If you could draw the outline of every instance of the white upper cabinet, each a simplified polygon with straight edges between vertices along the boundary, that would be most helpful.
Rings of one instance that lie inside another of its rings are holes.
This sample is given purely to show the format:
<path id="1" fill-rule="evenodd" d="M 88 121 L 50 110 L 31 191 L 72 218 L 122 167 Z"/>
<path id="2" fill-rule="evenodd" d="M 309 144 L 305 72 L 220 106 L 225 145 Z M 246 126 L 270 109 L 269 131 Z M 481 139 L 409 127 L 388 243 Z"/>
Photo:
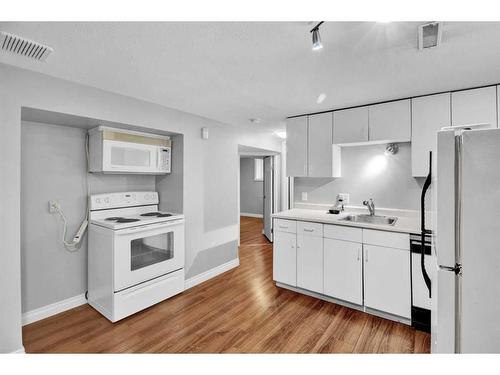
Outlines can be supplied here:
<path id="1" fill-rule="evenodd" d="M 369 141 L 396 141 L 405 142 L 410 141 L 411 135 L 411 116 L 410 99 L 402 100 L 369 106 Z"/>
<path id="2" fill-rule="evenodd" d="M 496 128 L 497 126 L 497 88 L 495 86 L 481 88 L 454 92 L 451 95 L 451 116 L 452 126 L 479 124 L 490 124 L 490 126 Z"/>
<path id="3" fill-rule="evenodd" d="M 288 119 L 286 129 L 287 133 L 286 148 L 286 172 L 287 176 L 307 177 L 308 173 L 307 168 L 307 159 L 308 155 L 307 148 L 308 118 L 307 115 L 299 117 Z"/>
<path id="4" fill-rule="evenodd" d="M 433 151 L 433 170 L 435 170 L 437 156 L 436 152 L 437 148 L 437 133 L 442 127 L 451 126 L 450 102 L 451 98 L 451 93 L 445 93 L 443 94 L 432 95 L 412 99 L 412 125 L 411 148 L 412 172 L 412 177 L 423 177 L 427 176 L 429 167 L 429 151 Z"/>
<path id="5" fill-rule="evenodd" d="M 287 176 L 304 177 L 340 177 L 340 149 L 337 145 L 332 145 L 332 112 L 327 113 L 294 118 L 287 120 L 287 168 Z"/>
<path id="6" fill-rule="evenodd" d="M 314 115 L 309 116 L 308 150 L 308 177 L 332 177 L 332 127 L 332 112 Z"/>
<path id="7" fill-rule="evenodd" d="M 339 144 L 347 143 L 368 142 L 368 108 L 367 106 L 361 107 L 337 111 L 333 112 L 333 144 Z"/>

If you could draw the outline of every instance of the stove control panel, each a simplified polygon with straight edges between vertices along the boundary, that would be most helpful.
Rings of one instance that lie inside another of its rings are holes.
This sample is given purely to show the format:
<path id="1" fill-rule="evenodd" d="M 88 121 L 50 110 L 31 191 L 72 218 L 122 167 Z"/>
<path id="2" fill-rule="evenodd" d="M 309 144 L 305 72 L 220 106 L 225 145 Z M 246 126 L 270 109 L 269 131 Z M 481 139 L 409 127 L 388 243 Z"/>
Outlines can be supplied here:
<path id="1" fill-rule="evenodd" d="M 98 210 L 115 208 L 139 206 L 150 205 L 154 205 L 159 203 L 158 192 L 122 192 L 120 193 L 98 194 L 91 196 L 90 206 L 90 210 Z"/>

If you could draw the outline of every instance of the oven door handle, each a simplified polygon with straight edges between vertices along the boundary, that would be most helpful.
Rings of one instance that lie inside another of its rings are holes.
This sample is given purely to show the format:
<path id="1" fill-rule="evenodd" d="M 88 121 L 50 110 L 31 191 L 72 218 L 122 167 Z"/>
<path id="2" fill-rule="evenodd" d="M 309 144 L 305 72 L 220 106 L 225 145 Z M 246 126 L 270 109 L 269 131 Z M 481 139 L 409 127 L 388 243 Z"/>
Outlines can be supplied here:
<path id="1" fill-rule="evenodd" d="M 175 220 L 165 223 L 155 224 L 151 224 L 135 227 L 118 230 L 115 233 L 119 235 L 123 235 L 141 232 L 143 231 L 159 229 L 172 227 L 183 223 L 185 221 L 183 220 Z"/>

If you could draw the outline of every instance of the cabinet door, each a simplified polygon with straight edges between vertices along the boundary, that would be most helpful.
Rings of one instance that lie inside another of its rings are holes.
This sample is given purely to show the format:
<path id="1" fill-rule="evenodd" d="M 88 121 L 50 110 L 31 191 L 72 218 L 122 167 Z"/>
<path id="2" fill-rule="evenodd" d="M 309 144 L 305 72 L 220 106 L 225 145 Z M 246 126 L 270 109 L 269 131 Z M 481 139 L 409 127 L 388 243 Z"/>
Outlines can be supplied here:
<path id="1" fill-rule="evenodd" d="M 274 233 L 273 252 L 273 278 L 275 281 L 293 286 L 297 286 L 296 279 L 296 264 L 297 259 L 296 248 L 296 233 L 291 233 L 278 231 Z"/>
<path id="2" fill-rule="evenodd" d="M 364 303 L 366 307 L 389 313 L 410 319 L 411 313 L 410 261 L 410 251 L 379 246 L 363 245 L 364 253 Z"/>
<path id="3" fill-rule="evenodd" d="M 333 128 L 332 121 L 333 121 L 331 112 L 327 113 L 309 116 L 308 141 L 308 173 L 309 177 L 332 177 L 332 132 Z"/>
<path id="4" fill-rule="evenodd" d="M 450 93 L 440 94 L 416 98 L 412 99 L 412 130 L 411 147 L 412 177 L 423 177 L 427 176 L 429 167 L 429 151 L 433 151 L 433 170 L 436 171 L 437 149 L 437 132 L 443 127 L 451 125 L 450 101 L 452 97 Z"/>
<path id="5" fill-rule="evenodd" d="M 307 177 L 307 144 L 308 122 L 307 116 L 300 117 L 294 118 L 287 120 L 286 161 L 286 170 L 287 176 Z"/>
<path id="6" fill-rule="evenodd" d="M 452 106 L 452 126 L 476 124 L 490 124 L 490 127 L 495 128 L 497 127 L 497 110 L 496 106 L 497 100 L 496 86 L 488 87 L 454 92 L 451 94 Z"/>
<path id="7" fill-rule="evenodd" d="M 410 99 L 403 100 L 373 105 L 369 106 L 369 141 L 389 141 L 393 140 L 400 141 L 410 141 L 411 135 L 411 120 Z"/>
<path id="8" fill-rule="evenodd" d="M 297 236 L 297 286 L 301 288 L 319 293 L 323 293 L 323 238 L 318 236 L 298 235 Z"/>
<path id="9" fill-rule="evenodd" d="M 336 298 L 357 304 L 362 305 L 362 244 L 359 243 L 324 238 L 324 294 Z"/>
<path id="10" fill-rule="evenodd" d="M 349 143 L 364 142 L 368 141 L 368 106 L 336 111 L 333 112 L 333 143 L 336 144 Z"/>

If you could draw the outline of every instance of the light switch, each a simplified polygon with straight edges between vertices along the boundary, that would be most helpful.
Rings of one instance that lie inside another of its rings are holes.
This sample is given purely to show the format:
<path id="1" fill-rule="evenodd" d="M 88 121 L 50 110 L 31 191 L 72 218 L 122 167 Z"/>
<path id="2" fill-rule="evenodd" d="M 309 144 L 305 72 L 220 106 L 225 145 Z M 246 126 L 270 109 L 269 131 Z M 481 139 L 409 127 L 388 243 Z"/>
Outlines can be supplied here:
<path id="1" fill-rule="evenodd" d="M 308 196 L 307 192 L 303 192 L 302 191 L 301 196 L 302 201 L 307 201 L 308 197 Z"/>

